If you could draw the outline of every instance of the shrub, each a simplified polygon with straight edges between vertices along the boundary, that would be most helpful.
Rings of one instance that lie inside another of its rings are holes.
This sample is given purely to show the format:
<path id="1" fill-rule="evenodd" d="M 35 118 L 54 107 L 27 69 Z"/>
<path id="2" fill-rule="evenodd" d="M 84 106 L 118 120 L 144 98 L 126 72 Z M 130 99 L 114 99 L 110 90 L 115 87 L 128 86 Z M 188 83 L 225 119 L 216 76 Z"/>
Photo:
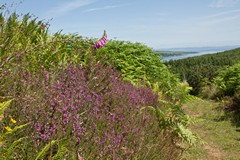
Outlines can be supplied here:
<path id="1" fill-rule="evenodd" d="M 240 63 L 239 63 L 232 66 L 226 68 L 222 70 L 220 70 L 219 75 L 215 78 L 214 79 L 214 83 L 216 84 L 220 91 L 219 91 L 220 93 L 219 94 L 223 96 L 233 96 L 236 92 L 240 90 Z"/>
<path id="2" fill-rule="evenodd" d="M 87 69 L 80 66 L 69 66 L 66 68 L 61 68 L 53 73 L 43 69 L 38 74 L 20 73 L 22 76 L 22 90 L 16 99 L 16 108 L 9 107 L 8 113 L 14 112 L 19 117 L 15 117 L 23 124 L 31 122 L 31 125 L 24 131 L 31 135 L 29 147 L 25 148 L 24 152 L 29 152 L 35 150 L 33 153 L 40 152 L 40 149 L 52 141 L 61 142 L 69 142 L 66 146 L 74 157 L 79 156 L 74 153 L 78 153 L 83 157 L 98 159 L 107 158 L 129 158 L 137 155 L 140 145 L 144 139 L 143 135 L 146 131 L 144 127 L 148 122 L 145 114 L 140 114 L 140 107 L 149 105 L 154 106 L 158 106 L 158 96 L 152 93 L 150 89 L 142 87 L 136 88 L 129 82 L 122 82 L 121 78 L 117 72 L 109 66 L 105 66 L 99 62 Z M 52 151 L 53 156 L 57 151 Z M 24 153 L 17 153 L 20 155 Z"/>
<path id="3" fill-rule="evenodd" d="M 130 81 L 134 84 L 138 84 L 139 82 L 143 82 L 149 87 L 153 88 L 154 84 L 158 83 L 158 90 L 170 95 L 173 94 L 179 83 L 179 81 L 176 75 L 172 74 L 169 70 L 164 64 L 160 62 L 160 57 L 154 53 L 154 51 L 148 47 L 140 43 L 135 43 L 120 41 L 109 41 L 105 47 L 97 51 L 97 54 L 105 55 L 114 62 L 115 67 L 123 74 L 124 80 Z"/>

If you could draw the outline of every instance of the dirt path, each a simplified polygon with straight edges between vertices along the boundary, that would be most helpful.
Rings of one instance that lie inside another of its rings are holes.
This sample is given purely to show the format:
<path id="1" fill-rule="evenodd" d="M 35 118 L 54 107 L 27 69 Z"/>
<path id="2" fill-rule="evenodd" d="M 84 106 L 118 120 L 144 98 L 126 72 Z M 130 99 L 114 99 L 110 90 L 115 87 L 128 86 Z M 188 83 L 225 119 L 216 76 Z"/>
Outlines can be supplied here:
<path id="1" fill-rule="evenodd" d="M 207 153 L 208 153 L 208 158 L 206 159 L 211 160 L 220 160 L 224 158 L 224 153 L 217 148 L 213 146 L 214 145 L 209 143 L 211 142 L 207 142 L 207 141 L 206 137 L 200 137 L 207 143 L 202 146 Z M 204 115 L 204 112 L 196 111 L 192 111 L 191 108 L 185 105 L 184 107 L 183 105 L 183 108 L 186 112 L 187 113 L 192 117 L 197 118 L 199 118 Z M 198 130 L 194 129 L 196 133 L 198 132 L 196 131 Z M 197 128 L 200 126 L 196 126 Z"/>
<path id="2" fill-rule="evenodd" d="M 208 154 L 208 158 L 209 156 L 208 160 L 223 160 L 224 158 L 224 153 L 217 148 L 211 146 L 211 145 L 208 144 L 204 146 L 204 148 L 207 152 Z"/>
<path id="3" fill-rule="evenodd" d="M 204 126 L 206 125 L 199 124 L 195 124 L 192 126 L 192 130 L 200 136 L 205 143 L 198 146 L 199 148 L 199 152 L 202 152 L 202 155 L 198 157 L 197 158 L 197 154 L 195 158 L 197 159 L 206 160 L 224 160 L 225 158 L 225 153 L 217 147 L 215 147 L 219 145 L 215 144 L 215 142 L 211 141 L 211 136 L 213 135 L 209 135 Z M 199 109 L 196 107 L 189 107 L 186 105 L 182 108 L 192 117 L 197 118 L 201 118 L 209 112 L 209 110 L 208 110 L 202 109 L 204 108 Z M 186 159 L 192 159 L 190 158 L 183 158 Z M 194 157 L 194 155 L 191 156 Z"/>
<path id="4" fill-rule="evenodd" d="M 204 136 L 205 137 L 201 137 L 206 143 L 202 145 L 203 149 L 207 152 L 208 156 L 207 155 L 206 160 L 220 160 L 224 159 L 224 155 L 226 155 L 212 144 L 209 143 L 211 142 L 207 142 L 207 138 Z M 188 107 L 187 106 L 183 106 L 184 110 L 192 117 L 197 118 L 201 117 L 203 114 L 204 113 L 190 112 Z M 192 129 L 198 134 L 199 134 L 197 130 L 196 129 Z M 200 126 L 195 126 L 198 127 Z"/>

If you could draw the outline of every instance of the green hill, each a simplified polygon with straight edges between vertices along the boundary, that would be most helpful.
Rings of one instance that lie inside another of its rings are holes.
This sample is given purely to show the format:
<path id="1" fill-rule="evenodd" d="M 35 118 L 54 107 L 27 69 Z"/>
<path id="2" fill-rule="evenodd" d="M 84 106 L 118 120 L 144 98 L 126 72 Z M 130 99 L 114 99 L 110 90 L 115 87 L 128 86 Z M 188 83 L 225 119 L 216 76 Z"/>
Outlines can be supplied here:
<path id="1" fill-rule="evenodd" d="M 200 93 L 201 87 L 205 85 L 205 83 L 211 82 L 214 77 L 218 74 L 218 71 L 227 66 L 231 66 L 235 64 L 240 62 L 240 48 L 235 49 L 219 53 L 206 55 L 195 57 L 188 58 L 179 60 L 166 62 L 165 64 L 171 67 L 171 69 L 174 73 L 178 74 L 181 80 L 186 80 L 189 84 L 189 85 L 193 87 L 192 94 L 196 95 Z"/>

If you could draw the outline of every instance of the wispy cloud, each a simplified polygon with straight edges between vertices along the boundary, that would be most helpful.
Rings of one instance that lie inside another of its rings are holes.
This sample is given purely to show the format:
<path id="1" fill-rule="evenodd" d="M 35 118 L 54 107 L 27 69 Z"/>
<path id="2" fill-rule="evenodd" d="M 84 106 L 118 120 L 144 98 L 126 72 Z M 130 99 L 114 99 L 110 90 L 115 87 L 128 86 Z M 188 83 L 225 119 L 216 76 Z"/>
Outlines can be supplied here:
<path id="1" fill-rule="evenodd" d="M 231 7 L 235 5 L 240 2 L 240 0 L 215 0 L 213 1 L 211 2 L 213 3 L 210 3 L 209 7 L 217 8 L 226 7 Z"/>
<path id="2" fill-rule="evenodd" d="M 240 15 L 236 15 L 234 16 L 230 16 L 219 18 L 218 18 L 208 21 L 208 24 L 212 24 L 221 23 L 233 20 L 240 19 Z"/>
<path id="3" fill-rule="evenodd" d="M 92 12 L 96 11 L 103 10 L 111 9 L 120 7 L 121 6 L 113 5 L 108 5 L 110 6 L 106 6 L 98 8 L 93 8 L 85 10 L 84 12 Z"/>
<path id="4" fill-rule="evenodd" d="M 223 12 L 218 13 L 203 17 L 197 18 L 196 20 L 203 24 L 210 24 L 210 25 L 218 23 L 223 23 L 228 21 L 235 20 L 240 18 L 240 9 L 236 10 L 231 10 Z"/>
<path id="5" fill-rule="evenodd" d="M 46 11 L 46 16 L 49 17 L 56 17 L 66 14 L 66 13 L 77 9 L 83 6 L 89 5 L 90 4 L 96 1 L 97 0 L 71 0 L 73 1 L 69 1 L 64 3 L 58 4 L 59 5 L 53 8 L 47 12 Z"/>
<path id="6" fill-rule="evenodd" d="M 240 14 L 240 9 L 236 10 L 231 10 L 223 12 L 218 13 L 205 17 L 206 18 L 211 18 L 220 17 L 232 14 L 236 14 L 234 13 L 239 14 Z"/>

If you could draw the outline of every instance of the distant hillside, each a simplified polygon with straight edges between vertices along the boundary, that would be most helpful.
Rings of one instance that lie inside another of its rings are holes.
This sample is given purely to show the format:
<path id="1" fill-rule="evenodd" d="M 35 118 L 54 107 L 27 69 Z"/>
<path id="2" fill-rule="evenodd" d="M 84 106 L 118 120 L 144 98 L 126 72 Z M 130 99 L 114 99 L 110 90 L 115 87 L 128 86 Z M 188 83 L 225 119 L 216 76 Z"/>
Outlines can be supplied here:
<path id="1" fill-rule="evenodd" d="M 191 47 L 177 48 L 173 48 L 161 49 L 157 49 L 161 51 L 161 50 L 174 51 L 179 51 L 183 52 L 181 51 L 188 52 L 199 52 L 214 51 L 218 51 L 222 50 L 223 51 L 235 49 L 240 47 L 240 45 L 235 45 L 231 46 L 217 46 L 201 47 Z"/>
<path id="2" fill-rule="evenodd" d="M 212 54 L 222 52 L 229 50 L 235 49 L 239 47 L 240 47 L 240 46 L 228 46 L 210 47 L 200 47 L 182 48 L 173 48 L 165 49 L 155 50 L 155 54 L 159 55 L 162 57 L 162 61 L 165 62 L 169 61 L 170 60 L 177 60 L 186 58 L 191 57 L 199 56 L 207 54 Z"/>
<path id="3" fill-rule="evenodd" d="M 217 75 L 218 70 L 227 66 L 230 66 L 240 62 L 240 48 L 239 48 L 227 51 L 218 53 L 194 57 L 183 59 L 173 61 L 169 61 L 164 64 L 166 64 L 171 67 L 172 71 L 180 75 L 181 80 L 187 80 L 187 81 L 193 88 L 192 94 L 196 94 L 195 95 L 199 93 L 201 88 L 204 84 L 205 82 L 210 81 Z"/>
<path id="4" fill-rule="evenodd" d="M 154 52 L 156 53 L 154 54 L 157 54 L 163 57 L 178 56 L 182 55 L 191 54 L 197 53 L 199 52 L 194 52 L 180 51 L 166 51 L 158 50 Z"/>

